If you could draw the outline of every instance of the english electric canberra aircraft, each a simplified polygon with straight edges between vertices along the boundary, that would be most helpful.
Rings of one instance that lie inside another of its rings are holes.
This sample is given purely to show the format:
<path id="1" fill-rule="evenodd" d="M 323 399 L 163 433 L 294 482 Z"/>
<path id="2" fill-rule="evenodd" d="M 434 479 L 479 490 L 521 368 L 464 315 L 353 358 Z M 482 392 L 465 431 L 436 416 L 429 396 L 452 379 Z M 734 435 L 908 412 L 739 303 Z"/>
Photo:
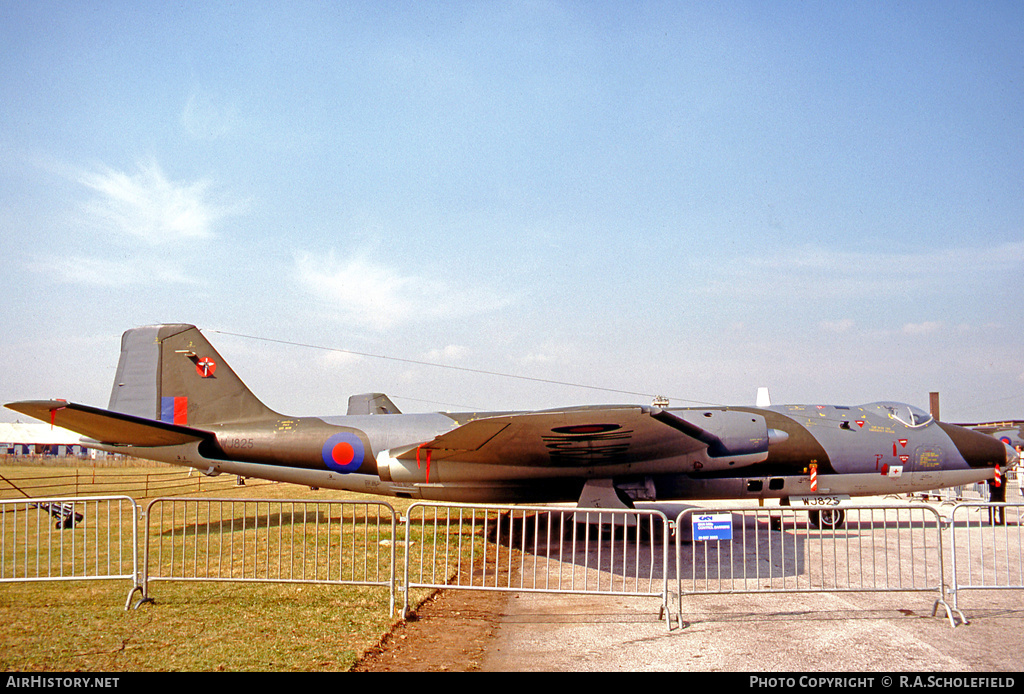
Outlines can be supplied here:
<path id="1" fill-rule="evenodd" d="M 677 408 L 632 405 L 575 407 L 542 411 L 402 414 L 383 393 L 352 395 L 345 417 L 287 417 L 271 410 L 252 394 L 195 326 L 174 324 L 136 328 L 123 333 L 119 364 L 107 410 L 58 400 L 15 402 L 6 407 L 81 434 L 88 447 L 198 469 L 210 475 L 222 473 L 356 492 L 437 501 L 505 503 L 577 502 L 580 507 L 630 507 L 633 501 L 774 498 L 812 503 L 853 496 L 908 493 L 985 481 L 1017 462 L 1017 452 L 992 436 L 934 420 L 929 414 L 906 404 L 880 402 L 859 406 L 802 405 Z"/>

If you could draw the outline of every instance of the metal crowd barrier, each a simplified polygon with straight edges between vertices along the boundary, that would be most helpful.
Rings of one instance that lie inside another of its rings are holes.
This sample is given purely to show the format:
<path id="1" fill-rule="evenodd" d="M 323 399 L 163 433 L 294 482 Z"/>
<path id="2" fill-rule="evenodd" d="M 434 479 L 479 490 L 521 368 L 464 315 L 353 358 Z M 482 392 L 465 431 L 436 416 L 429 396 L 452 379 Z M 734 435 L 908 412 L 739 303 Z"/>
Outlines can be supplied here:
<path id="1" fill-rule="evenodd" d="M 917 591 L 937 594 L 932 615 L 942 606 L 949 621 L 955 626 L 953 611 L 944 598 L 943 545 L 943 522 L 937 510 L 928 506 L 841 506 L 846 521 L 840 527 L 814 527 L 806 511 L 784 507 L 756 508 L 687 509 L 676 518 L 676 570 L 680 615 L 684 610 L 684 598 L 694 594 Z M 687 543 L 691 551 L 682 551 Z"/>
<path id="2" fill-rule="evenodd" d="M 405 602 L 403 616 L 409 611 L 409 591 L 418 588 L 653 597 L 661 599 L 659 618 L 669 623 L 667 574 L 669 521 L 661 512 L 650 510 L 569 509 L 546 506 L 516 506 L 415 503 L 406 512 Z"/>
<path id="3" fill-rule="evenodd" d="M 109 497 L 39 498 L 0 501 L 0 582 L 107 580 L 130 580 L 133 586 L 126 600 L 126 610 L 134 593 L 138 588 L 138 549 L 137 533 L 139 510 L 135 501 L 129 497 L 113 496 Z"/>
<path id="4" fill-rule="evenodd" d="M 270 499 L 203 499 L 172 497 L 152 500 L 147 508 L 141 602 L 149 600 L 149 584 L 154 581 L 201 581 L 340 584 L 388 588 L 392 615 L 395 607 L 396 576 L 397 514 L 388 503 L 376 501 L 301 501 Z"/>
<path id="5" fill-rule="evenodd" d="M 404 591 L 402 616 L 408 615 L 411 590 L 419 588 L 648 597 L 660 598 L 661 615 L 669 625 L 669 577 L 674 570 L 680 615 L 687 596 L 709 594 L 810 592 L 934 592 L 933 616 L 941 606 L 950 622 L 966 621 L 958 601 L 964 590 L 1024 590 L 1024 503 L 967 503 L 956 505 L 945 519 L 936 508 L 922 504 L 842 506 L 845 522 L 837 527 L 811 523 L 807 510 L 787 507 L 694 508 L 683 511 L 673 522 L 656 509 L 617 510 L 507 505 L 411 504 L 401 525 L 392 506 L 382 501 L 326 501 L 159 498 L 146 507 L 144 543 L 138 540 L 139 506 L 129 496 L 0 500 L 0 582 L 118 579 L 132 582 L 125 609 L 137 590 L 147 602 L 151 581 L 214 581 L 346 584 L 387 588 L 393 615 L 399 589 Z M 404 576 L 400 583 L 396 547 L 403 546 Z M 674 532 L 675 564 L 670 566 L 668 553 Z"/>
<path id="6" fill-rule="evenodd" d="M 991 590 L 1024 589 L 1024 534 L 1021 523 L 1024 512 L 1024 503 L 990 503 L 976 504 L 966 503 L 955 506 L 949 516 L 951 556 L 951 593 L 954 607 L 959 611 L 959 594 L 967 590 Z"/>

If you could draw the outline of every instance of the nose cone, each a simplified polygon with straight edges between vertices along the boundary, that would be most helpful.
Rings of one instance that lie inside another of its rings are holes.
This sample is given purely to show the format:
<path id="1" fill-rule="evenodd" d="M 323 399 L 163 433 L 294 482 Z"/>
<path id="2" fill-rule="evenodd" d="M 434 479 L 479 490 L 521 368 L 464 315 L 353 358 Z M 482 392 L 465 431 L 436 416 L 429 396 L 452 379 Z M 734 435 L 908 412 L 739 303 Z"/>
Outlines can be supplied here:
<path id="1" fill-rule="evenodd" d="M 1013 453 L 1013 458 L 1016 462 L 1016 453 L 1001 441 L 991 436 L 966 428 L 948 424 L 940 423 L 941 427 L 949 437 L 969 467 L 974 468 L 994 468 L 997 464 L 1001 467 L 1009 465 L 1010 453 Z"/>
<path id="2" fill-rule="evenodd" d="M 1018 452 L 1008 444 L 1004 443 L 1006 457 L 1005 468 L 1009 469 L 1018 465 L 1020 458 Z"/>

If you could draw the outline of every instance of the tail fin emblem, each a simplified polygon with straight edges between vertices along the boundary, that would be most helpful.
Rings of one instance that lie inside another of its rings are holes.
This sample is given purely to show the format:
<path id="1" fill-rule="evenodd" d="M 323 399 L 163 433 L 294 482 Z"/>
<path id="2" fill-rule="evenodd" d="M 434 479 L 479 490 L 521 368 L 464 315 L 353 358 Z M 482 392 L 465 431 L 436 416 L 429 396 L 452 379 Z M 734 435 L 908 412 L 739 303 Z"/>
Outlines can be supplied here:
<path id="1" fill-rule="evenodd" d="M 215 361 L 207 357 L 206 357 L 196 360 L 196 370 L 200 377 L 205 378 L 213 378 L 216 370 L 217 366 Z"/>

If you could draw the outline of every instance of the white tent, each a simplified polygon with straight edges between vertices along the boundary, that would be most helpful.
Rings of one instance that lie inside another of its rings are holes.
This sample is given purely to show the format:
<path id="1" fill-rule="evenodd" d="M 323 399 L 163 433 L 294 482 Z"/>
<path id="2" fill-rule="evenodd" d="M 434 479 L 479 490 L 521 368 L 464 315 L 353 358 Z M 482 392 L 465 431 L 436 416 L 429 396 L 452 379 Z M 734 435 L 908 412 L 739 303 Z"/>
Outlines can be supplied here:
<path id="1" fill-rule="evenodd" d="M 80 454 L 85 451 L 80 446 L 80 435 L 59 427 L 52 427 L 44 423 L 16 423 L 0 423 L 0 454 L 27 455 L 46 452 L 53 454 Z"/>

